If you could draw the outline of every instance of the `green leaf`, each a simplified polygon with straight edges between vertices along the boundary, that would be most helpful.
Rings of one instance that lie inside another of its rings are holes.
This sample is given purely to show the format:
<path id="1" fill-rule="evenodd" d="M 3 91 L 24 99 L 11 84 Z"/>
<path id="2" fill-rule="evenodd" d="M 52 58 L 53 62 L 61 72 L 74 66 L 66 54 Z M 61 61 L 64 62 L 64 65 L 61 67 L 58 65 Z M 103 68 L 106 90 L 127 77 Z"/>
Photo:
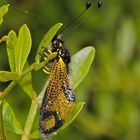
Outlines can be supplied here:
<path id="1" fill-rule="evenodd" d="M 8 6 L 10 5 L 3 5 L 0 9 L 0 25 L 1 25 L 3 21 L 3 17 L 8 11 Z"/>
<path id="2" fill-rule="evenodd" d="M 35 60 L 37 63 L 40 62 L 41 56 L 38 54 L 42 54 L 45 49 L 49 44 L 52 40 L 54 36 L 55 36 L 59 29 L 62 25 L 62 23 L 58 23 L 54 25 L 46 34 L 40 43 L 38 50 L 36 55 Z"/>
<path id="3" fill-rule="evenodd" d="M 74 121 L 74 120 L 80 112 L 82 109 L 85 103 L 86 102 L 80 102 L 75 105 L 73 110 L 69 117 L 67 119 L 63 126 L 61 127 L 59 131 L 63 130 L 64 129 Z"/>
<path id="4" fill-rule="evenodd" d="M 16 70 L 15 67 L 15 56 L 14 52 L 15 54 L 15 49 L 17 40 L 17 36 L 15 32 L 14 31 L 10 31 L 8 35 L 7 46 L 7 50 L 9 62 L 12 73 L 13 72 Z"/>
<path id="5" fill-rule="evenodd" d="M 4 102 L 3 107 L 3 114 L 4 124 L 7 129 L 17 134 L 21 135 L 23 132 L 23 130 L 20 123 L 17 119 L 12 109 L 8 103 L 6 102 Z"/>
<path id="6" fill-rule="evenodd" d="M 42 137 L 40 133 L 39 134 L 39 130 L 37 130 L 35 131 L 30 134 L 30 138 L 33 139 L 37 139 Z"/>
<path id="7" fill-rule="evenodd" d="M 84 79 L 88 72 L 93 60 L 95 53 L 95 49 L 92 47 L 87 47 L 83 49 L 77 53 L 73 56 L 72 55 L 70 66 L 70 76 L 69 76 L 71 80 L 73 87 L 76 88 L 83 79 Z"/>
<path id="8" fill-rule="evenodd" d="M 15 80 L 19 75 L 18 73 L 14 72 L 4 71 L 0 71 L 0 81 L 2 82 L 6 82 L 11 80 Z"/>
<path id="9" fill-rule="evenodd" d="M 16 45 L 15 54 L 15 60 L 16 72 L 21 73 L 22 71 L 28 56 L 31 48 L 31 44 L 32 44 L 30 32 L 27 26 L 28 25 L 24 25 L 20 28 L 18 37 Z"/>
<path id="10" fill-rule="evenodd" d="M 0 39 L 0 43 L 6 41 L 7 41 L 8 37 L 6 34 L 5 36 L 4 36 Z"/>
<path id="11" fill-rule="evenodd" d="M 20 78 L 19 84 L 24 91 L 32 98 L 33 96 L 34 91 L 32 85 L 32 76 L 30 71 L 29 73 L 27 73 L 21 80 Z M 28 68 L 28 64 L 26 61 L 25 68 L 27 69 Z"/>

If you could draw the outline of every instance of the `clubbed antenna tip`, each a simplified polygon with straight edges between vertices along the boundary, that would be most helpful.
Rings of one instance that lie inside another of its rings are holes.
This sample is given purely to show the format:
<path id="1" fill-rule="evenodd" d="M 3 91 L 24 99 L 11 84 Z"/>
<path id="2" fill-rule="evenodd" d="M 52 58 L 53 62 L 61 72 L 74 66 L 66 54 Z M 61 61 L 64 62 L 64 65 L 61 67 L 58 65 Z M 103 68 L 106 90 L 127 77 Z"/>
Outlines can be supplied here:
<path id="1" fill-rule="evenodd" d="M 100 1 L 99 0 L 97 7 L 100 8 L 101 7 L 103 3 Z"/>
<path id="2" fill-rule="evenodd" d="M 90 8 L 91 7 L 91 3 L 89 2 L 87 2 L 86 5 L 86 9 Z"/>

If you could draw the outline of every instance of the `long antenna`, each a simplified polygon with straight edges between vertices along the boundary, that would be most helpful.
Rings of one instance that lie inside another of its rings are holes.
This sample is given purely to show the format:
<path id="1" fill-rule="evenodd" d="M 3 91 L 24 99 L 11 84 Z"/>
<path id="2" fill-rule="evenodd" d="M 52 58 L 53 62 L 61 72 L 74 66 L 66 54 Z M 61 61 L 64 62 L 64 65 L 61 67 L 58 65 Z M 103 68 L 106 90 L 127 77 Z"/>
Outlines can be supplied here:
<path id="1" fill-rule="evenodd" d="M 9 3 L 5 0 L 1 0 L 6 4 L 10 4 L 10 7 L 24 14 L 26 14 L 30 16 L 35 17 L 43 21 L 44 21 L 43 18 L 42 18 L 38 15 L 35 14 L 31 12 L 28 12 L 28 11 L 17 7 Z"/>
<path id="2" fill-rule="evenodd" d="M 99 1 L 97 5 L 98 9 L 101 7 L 103 3 L 100 1 Z"/>
<path id="3" fill-rule="evenodd" d="M 60 31 L 62 32 L 58 32 L 61 33 L 65 31 L 65 30 L 69 28 L 72 24 L 80 18 L 91 6 L 91 3 L 90 2 L 86 2 L 85 6 L 85 10 L 77 17 L 73 19 L 70 23 L 63 28 L 64 29 Z"/>
<path id="4" fill-rule="evenodd" d="M 80 15 L 75 18 L 61 30 L 59 33 L 60 34 L 65 31 L 74 23 L 84 14 L 85 14 L 86 11 L 91 7 L 91 3 L 90 2 L 86 2 L 85 7 L 85 8 L 80 14 Z M 21 9 L 14 6 L 10 4 L 10 6 L 15 9 L 19 11 L 29 15 L 33 17 L 35 17 L 41 20 L 43 20 L 41 17 L 31 12 L 29 12 L 26 10 Z M 97 6 L 97 7 L 99 10 L 102 5 L 102 2 L 100 1 L 98 1 Z M 9 4 L 7 1 L 8 0 L 2 0 L 5 4 Z M 75 27 L 74 28 L 74 29 L 81 25 L 81 23 L 79 24 Z"/>
<path id="5" fill-rule="evenodd" d="M 76 20 L 77 22 L 77 18 L 78 20 L 80 16 L 81 17 L 86 11 L 85 10 L 77 17 L 69 24 L 60 32 L 58 33 L 61 33 L 74 23 Z M 70 32 L 71 32 L 80 26 L 84 21 L 81 21 L 81 22 L 72 28 Z M 100 9 L 103 3 L 101 2 L 103 1 L 98 1 L 96 7 L 97 5 L 97 9 Z M 86 5 L 87 8 L 89 4 L 90 7 L 91 5 L 91 3 L 87 2 Z M 66 34 L 65 35 L 69 33 L 69 31 L 62 34 Z"/>

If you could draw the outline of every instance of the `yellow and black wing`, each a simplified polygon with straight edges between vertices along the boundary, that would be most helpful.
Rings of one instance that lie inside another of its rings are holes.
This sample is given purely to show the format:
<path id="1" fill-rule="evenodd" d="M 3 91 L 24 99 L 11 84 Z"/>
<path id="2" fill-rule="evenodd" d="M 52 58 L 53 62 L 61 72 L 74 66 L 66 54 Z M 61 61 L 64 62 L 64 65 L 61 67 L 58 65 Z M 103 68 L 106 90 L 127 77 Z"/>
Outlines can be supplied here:
<path id="1" fill-rule="evenodd" d="M 53 132 L 54 132 L 61 127 L 71 112 L 73 108 L 75 101 L 75 96 L 72 89 L 69 86 L 69 81 L 67 72 L 67 68 L 61 57 L 60 57 L 56 59 L 55 58 L 51 71 L 48 84 L 42 104 L 41 108 L 40 119 L 40 123 L 39 125 L 41 133 L 46 134 L 50 134 Z"/>

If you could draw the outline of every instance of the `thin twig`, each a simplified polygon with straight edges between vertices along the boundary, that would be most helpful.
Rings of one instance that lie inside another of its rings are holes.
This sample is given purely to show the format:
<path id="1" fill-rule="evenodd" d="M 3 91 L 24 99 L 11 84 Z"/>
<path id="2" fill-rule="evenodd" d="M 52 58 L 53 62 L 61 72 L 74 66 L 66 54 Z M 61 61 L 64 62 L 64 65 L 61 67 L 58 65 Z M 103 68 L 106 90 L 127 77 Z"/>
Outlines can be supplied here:
<path id="1" fill-rule="evenodd" d="M 0 101 L 0 140 L 6 140 L 6 137 L 4 132 L 3 119 L 2 113 L 3 105 L 3 101 Z"/>
<path id="2" fill-rule="evenodd" d="M 30 136 L 30 132 L 34 121 L 34 117 L 35 118 L 38 106 L 37 97 L 36 98 L 36 93 L 34 93 L 35 95 L 33 99 L 32 100 L 31 106 L 29 112 L 25 125 L 24 130 L 24 132 L 22 136 L 21 140 L 29 140 Z"/>

